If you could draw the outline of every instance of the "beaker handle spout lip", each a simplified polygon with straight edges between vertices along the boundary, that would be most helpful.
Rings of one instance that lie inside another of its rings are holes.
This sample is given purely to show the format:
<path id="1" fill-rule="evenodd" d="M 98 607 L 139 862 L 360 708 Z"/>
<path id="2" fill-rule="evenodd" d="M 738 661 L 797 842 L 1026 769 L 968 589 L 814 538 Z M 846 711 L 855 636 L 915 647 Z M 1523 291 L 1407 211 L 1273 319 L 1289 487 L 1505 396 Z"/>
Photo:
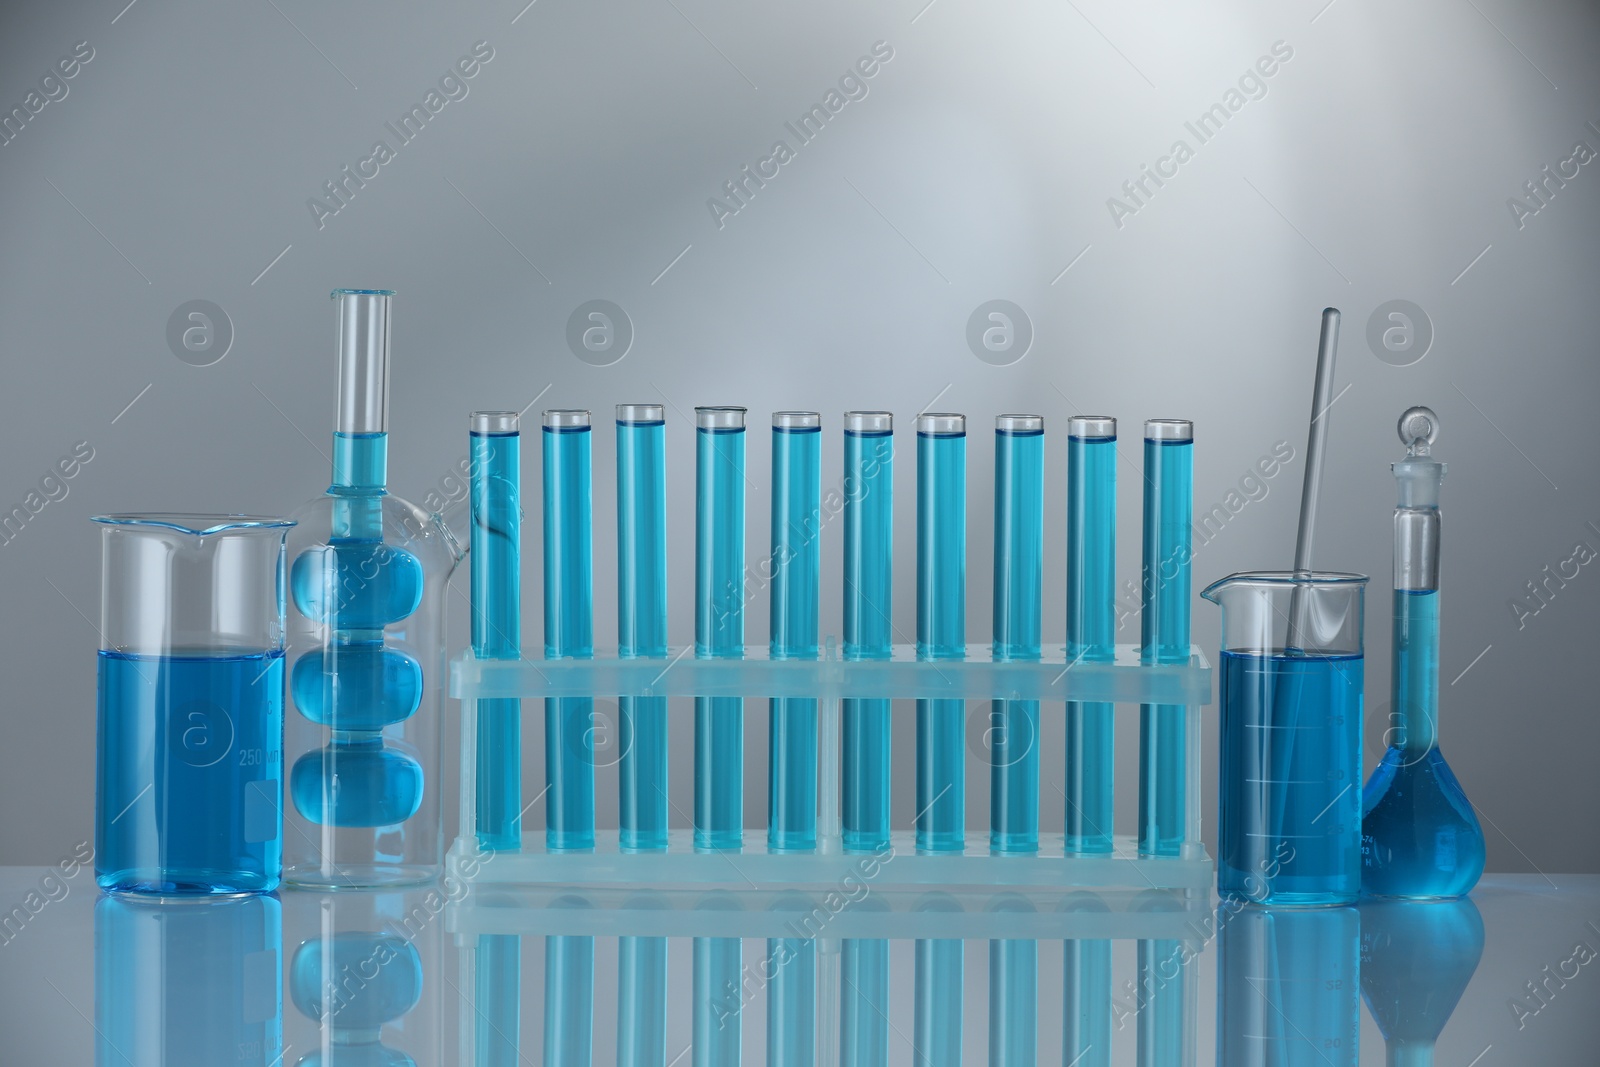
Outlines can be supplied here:
<path id="1" fill-rule="evenodd" d="M 1220 593 L 1229 586 L 1240 584 L 1275 585 L 1323 585 L 1364 584 L 1370 580 L 1368 575 L 1352 572 L 1282 570 L 1284 571 L 1255 571 L 1235 572 L 1213 582 L 1200 592 L 1201 597 L 1213 603 L 1220 603 Z"/>
<path id="2" fill-rule="evenodd" d="M 221 533 L 248 530 L 287 529 L 297 525 L 297 520 L 275 517 L 232 514 L 147 513 L 143 514 L 109 514 L 92 516 L 91 521 L 105 525 L 139 527 L 158 527 L 196 536 L 209 536 Z"/>

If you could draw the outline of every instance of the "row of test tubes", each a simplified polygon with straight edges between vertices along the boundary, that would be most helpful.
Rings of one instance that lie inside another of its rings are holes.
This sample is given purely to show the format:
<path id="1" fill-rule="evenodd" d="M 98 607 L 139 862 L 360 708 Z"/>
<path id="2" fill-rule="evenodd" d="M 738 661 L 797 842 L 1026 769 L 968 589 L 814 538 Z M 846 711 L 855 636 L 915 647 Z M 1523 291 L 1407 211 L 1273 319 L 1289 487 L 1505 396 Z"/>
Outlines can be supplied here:
<path id="1" fill-rule="evenodd" d="M 746 414 L 743 406 L 696 407 L 694 656 L 744 658 L 745 611 L 753 584 L 746 560 Z M 759 570 L 769 591 L 771 659 L 819 659 L 822 418 L 815 412 L 781 411 L 772 415 L 771 555 Z M 668 658 L 665 417 L 659 404 L 623 404 L 616 408 L 618 656 Z M 966 657 L 967 418 L 962 414 L 924 413 L 916 416 L 916 657 L 926 662 Z M 843 417 L 843 660 L 883 660 L 892 657 L 894 429 L 890 411 L 851 411 Z M 542 427 L 545 657 L 593 658 L 592 423 L 587 410 L 546 410 Z M 997 660 L 1041 660 L 1045 430 L 1041 415 L 1006 414 L 995 419 L 993 656 Z M 1067 662 L 1111 662 L 1115 653 L 1116 419 L 1081 415 L 1068 420 Z M 1159 418 L 1145 422 L 1140 657 L 1145 664 L 1188 663 L 1193 423 Z M 519 659 L 520 423 L 515 412 L 480 412 L 472 415 L 473 648 L 478 658 Z M 965 712 L 963 700 L 918 699 L 916 708 L 915 847 L 926 854 L 965 851 Z M 744 698 L 695 697 L 693 842 L 699 851 L 743 848 Z M 771 698 L 767 849 L 803 853 L 818 848 L 818 700 Z M 994 700 L 988 732 L 991 784 L 990 851 L 1023 854 L 1039 852 L 1039 702 Z M 841 709 L 840 828 L 844 850 L 870 852 L 890 843 L 890 700 L 846 698 Z M 626 696 L 620 700 L 619 847 L 626 852 L 668 848 L 667 698 Z M 546 848 L 577 851 L 595 846 L 593 697 L 545 699 Z M 1088 856 L 1113 852 L 1113 704 L 1067 704 L 1065 851 Z M 1186 838 L 1185 708 L 1144 704 L 1140 714 L 1139 852 L 1178 856 Z M 481 845 L 515 849 L 521 844 L 520 699 L 478 700 L 477 820 Z"/>

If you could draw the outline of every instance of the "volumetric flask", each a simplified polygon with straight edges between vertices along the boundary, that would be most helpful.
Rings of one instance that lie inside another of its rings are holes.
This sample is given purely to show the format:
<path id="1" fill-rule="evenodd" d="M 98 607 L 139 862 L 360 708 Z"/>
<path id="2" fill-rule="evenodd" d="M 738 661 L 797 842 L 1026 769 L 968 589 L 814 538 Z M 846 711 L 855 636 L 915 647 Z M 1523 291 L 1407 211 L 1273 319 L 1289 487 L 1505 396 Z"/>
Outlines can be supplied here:
<path id="1" fill-rule="evenodd" d="M 1201 595 L 1222 607 L 1220 788 L 1218 888 L 1221 895 L 1276 905 L 1333 905 L 1356 901 L 1360 890 L 1361 776 L 1364 574 L 1257 572 L 1234 574 L 1211 585 Z"/>
<path id="2" fill-rule="evenodd" d="M 278 886 L 281 864 L 282 699 L 285 608 L 285 537 L 291 521 L 252 517 L 159 514 L 101 516 L 103 569 L 98 686 L 96 877 L 105 890 L 171 895 L 267 892 Z"/>

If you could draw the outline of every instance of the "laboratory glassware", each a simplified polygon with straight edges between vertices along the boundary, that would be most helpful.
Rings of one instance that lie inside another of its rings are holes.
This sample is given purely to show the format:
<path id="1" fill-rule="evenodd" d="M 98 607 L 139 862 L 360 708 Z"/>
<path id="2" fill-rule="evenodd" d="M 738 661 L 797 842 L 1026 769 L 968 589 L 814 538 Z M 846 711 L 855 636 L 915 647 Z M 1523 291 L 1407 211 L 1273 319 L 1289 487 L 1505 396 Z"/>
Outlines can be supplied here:
<path id="1" fill-rule="evenodd" d="M 1216 1064 L 1231 1067 L 1356 1067 L 1360 1056 L 1360 988 L 1366 976 L 1361 956 L 1363 917 L 1354 907 L 1305 909 L 1246 906 L 1235 910 L 1224 904 L 1218 912 L 1217 986 L 1218 994 Z"/>
<path id="2" fill-rule="evenodd" d="M 1474 809 L 1440 751 L 1438 741 L 1439 690 L 1438 679 L 1440 601 L 1440 534 L 1439 491 L 1447 466 L 1432 459 L 1430 447 L 1438 432 L 1438 417 L 1427 407 L 1413 407 L 1402 414 L 1398 429 L 1408 455 L 1392 467 L 1399 486 L 1399 502 L 1394 514 L 1394 542 L 1391 706 L 1385 754 L 1366 785 L 1362 799 L 1362 889 L 1366 895 L 1416 899 L 1453 899 L 1471 891 L 1485 866 L 1485 842 Z"/>
<path id="3" fill-rule="evenodd" d="M 1067 494 L 1067 585 L 1066 656 L 1069 662 L 1111 662 L 1114 656 L 1115 626 L 1116 458 L 1116 419 L 1098 416 L 1077 416 L 1069 420 Z M 1114 780 L 1114 704 L 1069 702 L 1066 706 L 1065 817 L 1065 852 L 1085 854 L 1109 854 L 1113 847 Z"/>
<path id="4" fill-rule="evenodd" d="M 1038 943 L 1036 939 L 1013 938 L 989 940 L 988 1064 L 994 1067 L 1033 1067 L 1037 1058 L 1038 1024 Z M 993 902 L 989 911 L 1030 913 L 1036 910 L 1024 896 L 1010 895 Z"/>
<path id="5" fill-rule="evenodd" d="M 1361 874 L 1359 781 L 1362 725 L 1364 575 L 1344 573 L 1244 572 L 1214 582 L 1200 595 L 1222 608 L 1220 713 L 1218 889 L 1225 896 L 1278 905 L 1323 905 L 1351 903 L 1359 896 Z"/>
<path id="6" fill-rule="evenodd" d="M 616 407 L 618 600 L 618 645 L 620 658 L 667 656 L 667 584 L 665 441 L 664 407 L 658 404 L 623 404 Z M 619 702 L 621 758 L 619 772 L 619 847 L 627 851 L 662 850 L 668 845 L 668 738 L 667 699 L 662 697 L 620 697 Z"/>
<path id="7" fill-rule="evenodd" d="M 696 407 L 696 519 L 695 614 L 697 658 L 744 658 L 746 408 L 731 406 Z M 695 701 L 695 847 L 699 849 L 739 849 L 743 839 L 743 699 L 738 697 L 697 697 Z"/>
<path id="8" fill-rule="evenodd" d="M 893 485 L 894 438 L 892 414 L 885 411 L 854 411 L 844 415 L 844 473 L 843 657 L 847 660 L 887 660 L 892 653 L 892 611 Z M 846 699 L 842 701 L 841 806 L 842 842 L 846 852 L 872 851 L 886 845 L 890 839 L 891 701 L 884 699 Z"/>
<path id="9" fill-rule="evenodd" d="M 766 1053 L 765 1063 L 770 1067 L 813 1067 L 817 1062 L 817 938 L 813 937 L 767 938 L 764 975 L 770 975 L 767 985 Z M 810 905 L 809 899 L 800 897 L 802 909 Z"/>
<path id="10" fill-rule="evenodd" d="M 784 411 L 772 414 L 772 456 L 769 656 L 773 659 L 816 659 L 819 651 L 819 624 L 821 507 L 820 470 L 821 418 L 817 412 Z M 769 851 L 810 851 L 817 845 L 817 700 L 774 698 L 769 700 Z"/>
<path id="11" fill-rule="evenodd" d="M 440 752 L 445 672 L 444 612 L 448 578 L 465 551 L 441 518 L 388 492 L 389 352 L 392 291 L 334 290 L 338 313 L 338 363 L 330 487 L 294 514 L 300 524 L 290 533 L 289 695 L 293 711 L 285 717 L 285 751 L 290 769 L 284 856 L 284 881 L 307 887 L 330 889 L 417 884 L 435 879 L 442 864 Z"/>
<path id="12" fill-rule="evenodd" d="M 657 1067 L 668 1062 L 666 1047 L 668 1021 L 667 1008 L 668 943 L 667 937 L 626 935 L 618 937 L 617 1052 L 617 1067 Z M 647 896 L 651 906 L 660 907 L 660 901 Z M 636 906 L 643 902 L 636 898 L 629 906 Z"/>
<path id="13" fill-rule="evenodd" d="M 962 1062 L 964 986 L 964 942 L 957 938 L 920 938 L 915 941 L 913 961 L 913 1023 L 912 1044 L 918 1063 L 941 1067 L 956 1067 Z M 916 909 L 922 912 L 960 912 L 961 904 L 947 894 L 935 892 Z"/>
<path id="14" fill-rule="evenodd" d="M 275 895 L 165 899 L 108 893 L 94 904 L 94 1063 L 106 1067 L 166 1067 L 178 1064 L 227 1064 L 242 1067 L 281 1067 L 288 1049 L 283 1040 L 281 906 Z"/>
<path id="15" fill-rule="evenodd" d="M 889 999 L 890 948 L 888 939 L 847 938 L 842 940 L 840 955 L 839 1067 L 877 1067 L 887 1062 L 888 1056 L 890 997 Z M 858 906 L 871 911 L 870 902 L 864 899 Z"/>
<path id="16" fill-rule="evenodd" d="M 544 651 L 546 659 L 593 658 L 592 498 L 592 419 L 587 410 L 554 409 L 543 412 Z M 547 846 L 552 849 L 589 849 L 595 842 L 594 748 L 593 697 L 546 698 L 545 703 L 545 735 Z"/>
<path id="17" fill-rule="evenodd" d="M 1480 963 L 1485 941 L 1485 928 L 1479 910 L 1469 897 L 1450 901 L 1367 899 L 1360 904 L 1361 940 L 1360 987 L 1369 1012 L 1386 1041 L 1387 1063 L 1396 1067 L 1431 1067 L 1438 1039 Z M 1519 1027 L 1544 1003 L 1524 988 L 1507 1001 Z M 1540 989 L 1534 980 L 1527 985 Z"/>
<path id="18" fill-rule="evenodd" d="M 586 935 L 561 935 L 545 937 L 543 1063 L 550 1065 L 587 1065 L 593 1063 L 594 976 L 594 937 Z M 586 902 L 575 899 L 557 902 L 556 907 L 587 907 Z"/>
<path id="19" fill-rule="evenodd" d="M 1043 553 L 1043 473 L 1044 433 L 1042 416 L 1027 414 L 1005 414 L 996 418 L 994 488 L 993 609 L 992 655 L 996 661 L 1037 660 L 1041 655 L 1041 612 Z M 992 700 L 989 739 L 991 813 L 990 850 L 1000 853 L 1038 852 L 1039 760 L 1039 706 L 1037 701 Z"/>
<path id="20" fill-rule="evenodd" d="M 1074 1067 L 1111 1067 L 1112 1002 L 1112 942 L 1108 939 L 1068 939 L 1063 942 L 1063 1062 Z M 1097 893 L 1081 892 L 1072 894 L 1060 902 L 1059 911 L 1109 914 L 1110 908 Z"/>
<path id="21" fill-rule="evenodd" d="M 1197 984 L 1190 972 L 1197 951 L 1190 943 L 1170 938 L 1150 939 L 1140 938 L 1136 946 L 1136 971 L 1134 1004 L 1136 1008 L 1136 1062 L 1139 1067 L 1194 1067 L 1193 1049 L 1184 1040 L 1189 1028 L 1188 1019 L 1194 1012 L 1194 995 Z M 1172 892 L 1153 889 L 1139 895 L 1130 910 L 1145 913 L 1175 912 L 1184 909 Z"/>
<path id="22" fill-rule="evenodd" d="M 279 884 L 282 862 L 281 808 L 285 565 L 284 542 L 292 521 L 227 515 L 100 515 L 102 570 L 101 646 L 98 655 L 98 727 L 95 872 L 101 889 L 167 895 L 269 892 Z"/>
<path id="23" fill-rule="evenodd" d="M 480 659 L 519 659 L 521 654 L 521 561 L 520 416 L 517 412 L 483 411 L 470 415 L 471 619 L 473 654 Z M 476 744 L 477 748 L 476 796 L 477 834 L 481 846 L 488 849 L 513 849 L 521 847 L 521 699 L 512 697 L 477 700 Z"/>
<path id="24" fill-rule="evenodd" d="M 965 657 L 966 523 L 966 418 L 962 414 L 924 413 L 917 418 L 917 653 L 919 660 L 959 660 Z M 917 700 L 916 847 L 919 852 L 961 852 L 964 848 L 965 793 L 964 704 L 961 700 Z"/>
<path id="25" fill-rule="evenodd" d="M 1187 420 L 1155 419 L 1145 422 L 1141 610 L 1141 660 L 1147 664 L 1185 663 L 1190 657 L 1191 531 L 1193 516 L 1193 423 Z M 1186 835 L 1186 718 L 1183 706 L 1143 704 L 1140 710 L 1139 852 L 1151 855 L 1179 855 Z"/>

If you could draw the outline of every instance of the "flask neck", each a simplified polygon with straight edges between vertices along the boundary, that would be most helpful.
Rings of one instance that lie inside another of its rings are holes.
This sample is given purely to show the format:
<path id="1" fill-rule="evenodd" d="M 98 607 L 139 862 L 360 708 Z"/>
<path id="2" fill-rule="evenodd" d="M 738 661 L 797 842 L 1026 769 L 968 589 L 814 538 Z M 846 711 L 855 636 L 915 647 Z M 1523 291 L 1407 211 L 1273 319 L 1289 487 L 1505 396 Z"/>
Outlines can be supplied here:
<path id="1" fill-rule="evenodd" d="M 1390 746 L 1417 755 L 1438 747 L 1438 696 L 1439 594 L 1437 590 L 1419 591 L 1396 589 L 1394 593 L 1391 719 L 1387 741 Z"/>

